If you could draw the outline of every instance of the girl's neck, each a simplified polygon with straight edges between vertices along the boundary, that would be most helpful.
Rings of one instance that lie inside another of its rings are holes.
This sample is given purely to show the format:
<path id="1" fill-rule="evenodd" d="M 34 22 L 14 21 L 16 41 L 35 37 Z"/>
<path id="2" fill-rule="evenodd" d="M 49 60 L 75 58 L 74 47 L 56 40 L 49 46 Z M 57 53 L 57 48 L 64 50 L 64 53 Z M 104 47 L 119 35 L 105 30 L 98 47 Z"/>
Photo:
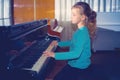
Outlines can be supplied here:
<path id="1" fill-rule="evenodd" d="M 77 25 L 79 30 L 81 28 L 86 25 L 83 23 L 79 23 Z"/>

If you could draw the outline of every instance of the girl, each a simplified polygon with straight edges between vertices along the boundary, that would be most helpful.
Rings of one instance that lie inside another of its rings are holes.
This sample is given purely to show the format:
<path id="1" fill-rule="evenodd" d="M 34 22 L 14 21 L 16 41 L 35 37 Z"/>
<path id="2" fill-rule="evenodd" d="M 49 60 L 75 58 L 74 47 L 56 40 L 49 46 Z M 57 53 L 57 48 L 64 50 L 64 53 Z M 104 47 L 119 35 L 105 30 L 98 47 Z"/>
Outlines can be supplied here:
<path id="1" fill-rule="evenodd" d="M 72 7 L 71 11 L 72 10 L 71 22 L 74 24 L 77 24 L 77 29 L 74 33 L 71 40 L 67 41 L 60 42 L 54 41 L 51 45 L 57 46 L 57 45 L 61 47 L 65 47 L 69 46 L 70 48 L 71 49 L 67 52 L 53 52 L 45 51 L 44 54 L 46 56 L 55 58 L 57 60 L 68 60 L 68 64 L 55 76 L 54 80 L 78 80 L 78 78 L 83 71 L 87 70 L 91 63 L 90 56 L 91 58 L 91 46 L 90 42 L 91 43 L 90 39 L 92 39 L 94 35 L 96 26 L 96 13 L 92 10 L 91 9 L 89 5 L 87 3 L 83 2 L 78 2 Z"/>

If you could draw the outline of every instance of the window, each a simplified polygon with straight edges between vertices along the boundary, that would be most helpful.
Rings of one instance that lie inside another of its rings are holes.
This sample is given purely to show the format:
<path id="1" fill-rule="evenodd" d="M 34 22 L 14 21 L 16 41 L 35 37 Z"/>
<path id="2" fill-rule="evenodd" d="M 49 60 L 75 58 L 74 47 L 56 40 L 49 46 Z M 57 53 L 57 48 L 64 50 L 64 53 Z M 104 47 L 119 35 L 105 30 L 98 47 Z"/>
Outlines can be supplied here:
<path id="1" fill-rule="evenodd" d="M 74 4 L 79 1 L 85 2 L 88 3 L 93 10 L 99 13 L 99 12 L 102 13 L 107 13 L 105 12 L 109 13 L 107 12 L 112 13 L 116 12 L 120 13 L 120 0 L 55 0 L 55 18 L 60 21 L 69 21 L 70 20 L 71 12 L 71 8 L 73 5 Z"/>
<path id="2" fill-rule="evenodd" d="M 91 8 L 97 12 L 120 12 L 120 0 L 78 0 L 80 1 L 87 2 L 91 7 Z"/>
<path id="3" fill-rule="evenodd" d="M 11 25 L 11 14 L 12 16 L 11 11 L 12 13 L 11 9 L 12 11 L 11 6 L 11 1 L 13 0 L 0 0 L 0 26 L 6 26 Z"/>
<path id="4" fill-rule="evenodd" d="M 89 3 L 90 5 L 93 4 L 92 8 L 97 12 L 120 12 L 120 0 L 94 0 L 94 1 L 91 0 L 89 0 L 88 4 Z M 91 1 L 92 1 L 91 3 L 90 2 Z"/>

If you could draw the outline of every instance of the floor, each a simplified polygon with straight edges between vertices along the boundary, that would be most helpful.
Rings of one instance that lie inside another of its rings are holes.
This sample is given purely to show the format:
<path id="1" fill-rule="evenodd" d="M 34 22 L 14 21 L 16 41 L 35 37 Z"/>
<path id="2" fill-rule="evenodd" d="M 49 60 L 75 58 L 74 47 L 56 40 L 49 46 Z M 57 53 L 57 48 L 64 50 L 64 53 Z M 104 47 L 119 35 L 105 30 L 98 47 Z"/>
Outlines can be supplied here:
<path id="1" fill-rule="evenodd" d="M 45 80 L 53 80 L 53 79 L 58 72 L 65 66 L 66 62 L 67 61 L 58 61 L 54 62 L 56 63 L 53 70 L 52 71 L 46 78 Z"/>
<path id="2" fill-rule="evenodd" d="M 95 53 L 93 53 L 91 58 L 92 62 L 92 65 L 94 65 L 93 70 L 92 74 L 91 72 L 90 72 L 92 76 L 103 77 L 99 80 L 103 79 L 101 80 L 120 80 L 120 51 L 118 50 L 116 51 L 99 51 Z M 53 77 L 65 66 L 66 62 L 67 61 L 57 61 L 54 63 L 56 63 L 53 70 L 52 71 L 46 78 L 45 80 L 53 80 Z M 86 75 L 84 76 L 88 77 L 88 75 Z M 90 78 L 89 80 L 91 80 Z"/>

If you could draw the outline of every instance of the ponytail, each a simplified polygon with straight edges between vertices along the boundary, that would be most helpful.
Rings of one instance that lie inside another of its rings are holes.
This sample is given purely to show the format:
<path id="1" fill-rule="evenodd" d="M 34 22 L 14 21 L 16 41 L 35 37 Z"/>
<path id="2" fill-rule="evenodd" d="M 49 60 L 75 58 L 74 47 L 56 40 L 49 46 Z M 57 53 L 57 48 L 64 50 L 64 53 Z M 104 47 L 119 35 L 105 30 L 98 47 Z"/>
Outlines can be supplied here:
<path id="1" fill-rule="evenodd" d="M 97 15 L 95 11 L 92 11 L 90 15 L 88 17 L 87 26 L 89 31 L 90 37 L 93 41 L 95 35 L 96 29 L 96 17 Z"/>

